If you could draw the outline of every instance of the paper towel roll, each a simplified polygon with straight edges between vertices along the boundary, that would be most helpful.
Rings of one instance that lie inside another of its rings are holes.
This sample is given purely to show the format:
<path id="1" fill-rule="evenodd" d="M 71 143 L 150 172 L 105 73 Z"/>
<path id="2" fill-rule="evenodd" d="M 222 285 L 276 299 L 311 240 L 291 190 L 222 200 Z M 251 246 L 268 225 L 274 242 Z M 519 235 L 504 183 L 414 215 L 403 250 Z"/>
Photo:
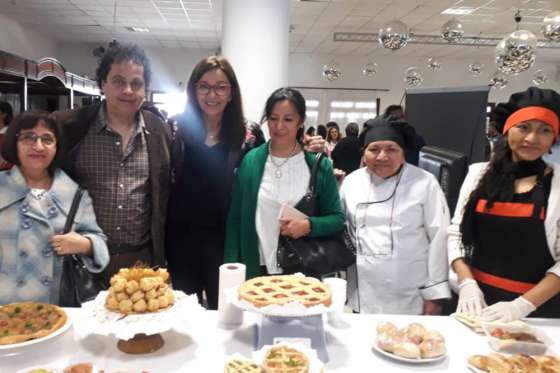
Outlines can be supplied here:
<path id="1" fill-rule="evenodd" d="M 218 311 L 218 323 L 227 326 L 240 325 L 243 321 L 243 311 L 227 301 L 224 291 L 229 288 L 235 287 L 243 283 L 246 277 L 246 265 L 239 263 L 225 263 L 219 267 L 219 288 Z"/>

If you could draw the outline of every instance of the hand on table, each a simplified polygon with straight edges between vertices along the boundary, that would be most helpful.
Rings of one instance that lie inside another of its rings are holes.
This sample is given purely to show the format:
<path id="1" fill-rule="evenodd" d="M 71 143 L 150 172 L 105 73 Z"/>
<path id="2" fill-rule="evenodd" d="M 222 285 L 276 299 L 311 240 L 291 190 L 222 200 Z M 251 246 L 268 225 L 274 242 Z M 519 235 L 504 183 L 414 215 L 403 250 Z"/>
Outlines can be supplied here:
<path id="1" fill-rule="evenodd" d="M 481 315 L 482 310 L 486 305 L 483 294 L 478 285 L 476 281 L 470 278 L 467 278 L 462 281 L 459 286 L 459 298 L 456 313 L 465 313 L 473 317 L 477 317 Z"/>
<path id="2" fill-rule="evenodd" d="M 506 302 L 499 302 L 487 307 L 482 310 L 482 320 L 489 322 L 497 321 L 504 322 L 509 322 L 521 319 L 537 309 L 531 302 L 521 296 L 512 301 Z"/>

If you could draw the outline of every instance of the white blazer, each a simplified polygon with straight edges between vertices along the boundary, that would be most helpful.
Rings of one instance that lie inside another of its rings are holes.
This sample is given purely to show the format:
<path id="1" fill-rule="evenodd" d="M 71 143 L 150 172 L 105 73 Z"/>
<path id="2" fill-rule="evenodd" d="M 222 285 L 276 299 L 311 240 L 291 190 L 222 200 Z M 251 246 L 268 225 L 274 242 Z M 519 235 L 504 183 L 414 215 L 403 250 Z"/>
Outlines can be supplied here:
<path id="1" fill-rule="evenodd" d="M 433 175 L 413 165 L 405 164 L 399 182 L 399 176 L 383 179 L 371 174 L 365 167 L 357 170 L 346 177 L 340 189 L 341 200 L 351 238 L 358 249 L 356 263 L 348 272 L 348 299 L 353 309 L 368 313 L 421 314 L 423 310 L 423 300 L 441 299 L 449 297 L 447 249 L 447 229 L 450 217 L 445 197 L 437 181 Z M 366 205 L 363 203 L 387 199 L 395 191 L 394 197 L 382 203 Z"/>
<path id="2" fill-rule="evenodd" d="M 465 206 L 472 191 L 477 186 L 479 181 L 486 171 L 488 162 L 472 164 L 464 181 L 461 188 L 455 212 L 448 230 L 448 253 L 450 264 L 457 259 L 463 257 L 462 250 L 462 236 L 460 228 Z M 548 163 L 553 169 L 553 174 L 545 221 L 545 229 L 548 246 L 552 257 L 556 263 L 547 271 L 560 276 L 560 170 L 560 164 L 554 163 Z"/>

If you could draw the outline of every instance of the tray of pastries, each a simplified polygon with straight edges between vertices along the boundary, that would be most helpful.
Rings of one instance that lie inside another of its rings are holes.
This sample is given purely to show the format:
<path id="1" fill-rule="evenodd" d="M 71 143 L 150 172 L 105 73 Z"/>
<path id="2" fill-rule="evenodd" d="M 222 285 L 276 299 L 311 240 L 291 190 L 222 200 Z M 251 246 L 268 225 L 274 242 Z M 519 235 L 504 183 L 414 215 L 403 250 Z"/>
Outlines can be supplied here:
<path id="1" fill-rule="evenodd" d="M 163 310 L 173 305 L 175 300 L 173 292 L 168 285 L 169 278 L 169 274 L 166 269 L 161 268 L 157 269 L 138 267 L 120 269 L 119 272 L 110 279 L 110 285 L 106 302 L 106 306 L 109 310 L 120 313 L 125 314 L 156 312 Z"/>
<path id="2" fill-rule="evenodd" d="M 520 354 L 515 354 L 508 356 L 496 353 L 492 353 L 488 355 L 473 355 L 468 358 L 468 366 L 471 371 L 478 373 L 486 372 L 495 373 L 560 373 L 560 359 L 554 356 L 540 355 L 531 356 Z"/>
<path id="3" fill-rule="evenodd" d="M 373 347 L 379 353 L 395 360 L 414 363 L 425 363 L 439 361 L 446 357 L 446 351 L 445 340 L 442 334 L 434 330 L 427 330 L 421 323 L 412 323 L 403 328 L 399 329 L 391 322 L 382 322 L 378 324 L 376 329 L 377 333 L 376 340 Z"/>

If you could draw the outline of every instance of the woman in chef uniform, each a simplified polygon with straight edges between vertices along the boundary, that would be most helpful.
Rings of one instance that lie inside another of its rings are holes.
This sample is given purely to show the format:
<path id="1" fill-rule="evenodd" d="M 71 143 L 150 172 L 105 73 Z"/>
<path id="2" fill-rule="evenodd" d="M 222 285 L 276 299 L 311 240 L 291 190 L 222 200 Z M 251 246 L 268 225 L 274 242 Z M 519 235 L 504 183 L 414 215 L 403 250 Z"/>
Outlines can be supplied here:
<path id="1" fill-rule="evenodd" d="M 459 298 L 457 311 L 481 317 L 486 321 L 512 321 L 526 316 L 560 318 L 560 182 L 560 165 L 552 162 L 546 164 L 542 159 L 557 140 L 560 130 L 560 95 L 553 90 L 531 87 L 525 91 L 513 94 L 507 103 L 499 104 L 490 115 L 504 135 L 503 141 L 497 145 L 492 160 L 488 163 L 479 163 L 471 165 L 460 192 L 457 208 L 449 230 L 449 257 L 453 270 L 457 273 L 459 282 Z"/>
<path id="2" fill-rule="evenodd" d="M 342 204 L 350 234 L 357 250 L 356 265 L 348 270 L 348 291 L 350 304 L 355 311 L 369 313 L 419 314 L 441 314 L 441 304 L 437 301 L 450 297 L 446 246 L 449 212 L 444 195 L 436 179 L 432 174 L 405 162 L 405 150 L 414 145 L 415 131 L 408 123 L 390 118 L 371 119 L 364 137 L 364 161 L 366 166 L 347 176 L 342 184 L 340 192 Z"/>

